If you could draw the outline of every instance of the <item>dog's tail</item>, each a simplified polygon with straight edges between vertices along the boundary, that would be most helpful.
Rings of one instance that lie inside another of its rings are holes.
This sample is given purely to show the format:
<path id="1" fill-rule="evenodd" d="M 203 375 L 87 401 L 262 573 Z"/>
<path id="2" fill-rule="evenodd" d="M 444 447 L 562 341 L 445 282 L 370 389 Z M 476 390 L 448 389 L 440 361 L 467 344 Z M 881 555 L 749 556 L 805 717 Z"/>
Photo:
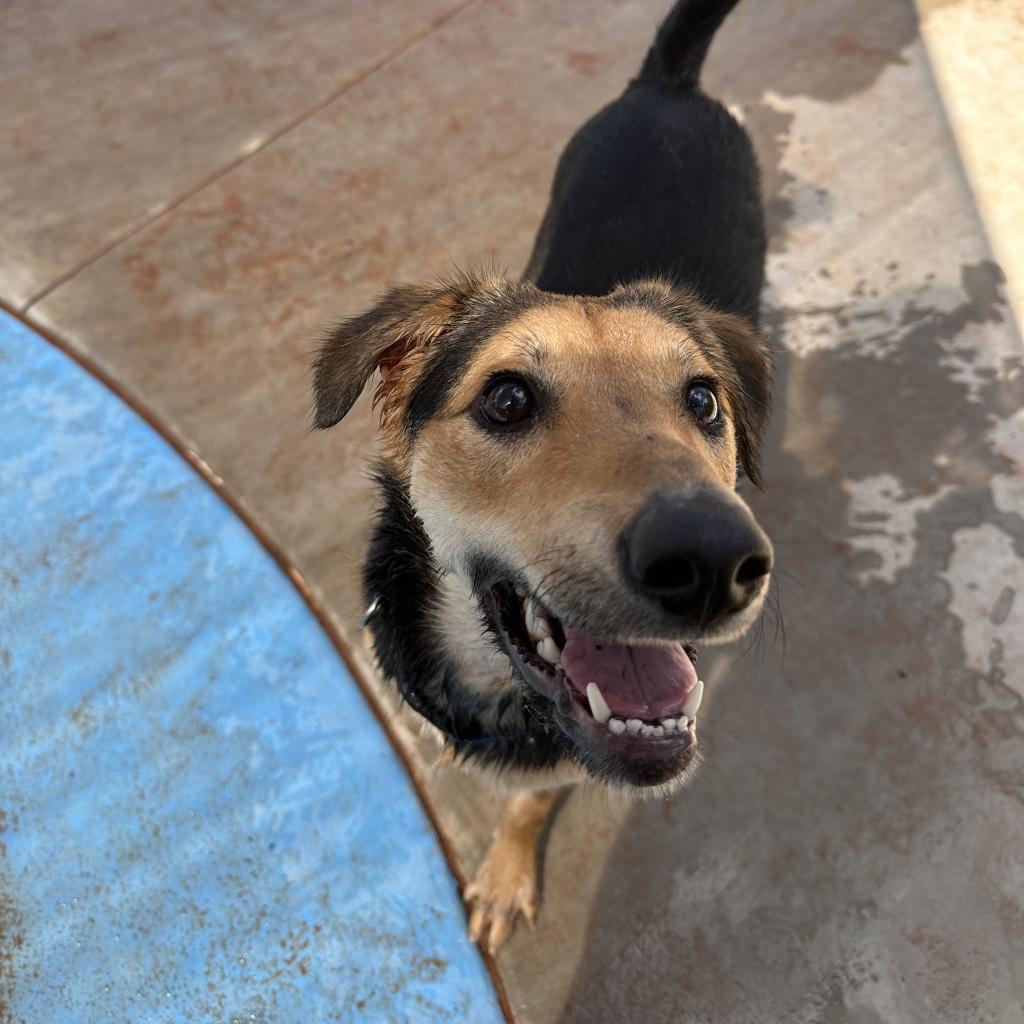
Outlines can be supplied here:
<path id="1" fill-rule="evenodd" d="M 679 87 L 695 87 L 698 83 L 702 66 L 715 33 L 738 0 L 678 0 L 659 29 L 638 76 L 640 80 L 653 80 Z"/>

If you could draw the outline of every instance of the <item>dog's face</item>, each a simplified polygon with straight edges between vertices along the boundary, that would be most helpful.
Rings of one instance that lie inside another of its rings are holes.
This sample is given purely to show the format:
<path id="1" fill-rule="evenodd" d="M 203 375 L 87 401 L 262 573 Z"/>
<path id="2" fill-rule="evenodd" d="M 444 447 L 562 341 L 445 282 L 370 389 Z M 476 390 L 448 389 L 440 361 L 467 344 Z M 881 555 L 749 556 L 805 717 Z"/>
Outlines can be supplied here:
<path id="1" fill-rule="evenodd" d="M 596 300 L 556 296 L 501 278 L 463 278 L 435 289 L 399 289 L 362 317 L 341 324 L 322 349 L 315 368 L 316 425 L 328 427 L 343 416 L 375 367 L 382 371 L 378 396 L 389 459 L 405 482 L 441 569 L 468 579 L 480 608 L 523 686 L 550 703 L 553 718 L 590 774 L 614 783 L 651 787 L 680 778 L 696 754 L 696 711 L 703 687 L 696 676 L 694 643 L 734 638 L 749 627 L 761 611 L 772 562 L 771 545 L 734 489 L 739 466 L 757 480 L 757 440 L 766 418 L 770 379 L 768 358 L 749 327 L 657 281 L 628 286 Z"/>

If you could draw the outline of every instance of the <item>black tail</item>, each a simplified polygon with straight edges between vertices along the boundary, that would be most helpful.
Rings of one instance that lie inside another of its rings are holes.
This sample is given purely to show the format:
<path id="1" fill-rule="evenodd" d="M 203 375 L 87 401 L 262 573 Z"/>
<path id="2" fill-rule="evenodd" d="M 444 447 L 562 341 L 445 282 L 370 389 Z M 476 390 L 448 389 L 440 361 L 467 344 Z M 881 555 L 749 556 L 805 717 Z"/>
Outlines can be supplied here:
<path id="1" fill-rule="evenodd" d="M 738 0 L 678 0 L 660 27 L 639 74 L 640 79 L 656 80 L 679 87 L 692 87 L 698 84 L 701 69 L 715 33 Z"/>

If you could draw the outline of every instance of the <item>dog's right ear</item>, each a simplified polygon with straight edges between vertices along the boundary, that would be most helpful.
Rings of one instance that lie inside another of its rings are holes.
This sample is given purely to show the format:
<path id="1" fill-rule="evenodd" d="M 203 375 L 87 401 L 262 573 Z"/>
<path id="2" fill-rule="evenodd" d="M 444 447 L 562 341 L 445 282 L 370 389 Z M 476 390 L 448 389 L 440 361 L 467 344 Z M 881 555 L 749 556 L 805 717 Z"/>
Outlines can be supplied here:
<path id="1" fill-rule="evenodd" d="M 485 285 L 485 281 L 466 276 L 457 278 L 438 287 L 404 286 L 393 289 L 365 314 L 340 322 L 330 333 L 320 348 L 312 364 L 313 426 L 317 429 L 326 429 L 336 424 L 347 414 L 375 370 L 379 368 L 385 378 L 418 354 L 422 355 L 453 323 L 473 294 Z"/>

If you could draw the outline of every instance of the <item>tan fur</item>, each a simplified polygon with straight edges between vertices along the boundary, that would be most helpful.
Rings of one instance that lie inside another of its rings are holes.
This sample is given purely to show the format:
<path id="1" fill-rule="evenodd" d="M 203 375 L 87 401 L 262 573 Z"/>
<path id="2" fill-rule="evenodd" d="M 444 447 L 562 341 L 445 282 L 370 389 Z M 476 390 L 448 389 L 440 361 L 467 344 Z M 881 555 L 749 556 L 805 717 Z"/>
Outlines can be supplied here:
<path id="1" fill-rule="evenodd" d="M 566 606 L 571 580 L 543 582 L 557 563 L 586 567 L 593 580 L 604 580 L 608 592 L 619 589 L 616 540 L 646 496 L 663 487 L 704 484 L 730 490 L 735 483 L 737 454 L 731 426 L 718 446 L 711 446 L 682 408 L 682 381 L 696 376 L 718 377 L 700 348 L 685 330 L 642 308 L 613 308 L 594 302 L 568 298 L 524 313 L 489 340 L 476 355 L 444 410 L 422 429 L 409 462 L 411 494 L 443 568 L 457 574 L 468 551 L 486 549 L 525 569 L 537 592 L 555 613 Z M 524 372 L 541 379 L 555 397 L 557 412 L 513 444 L 486 438 L 468 413 L 489 376 L 497 371 Z M 615 624 L 602 621 L 601 635 L 615 635 Z M 728 413 L 728 394 L 718 394 Z"/>
<path id="2" fill-rule="evenodd" d="M 454 499 L 469 512 L 509 505 L 510 484 L 518 502 L 539 511 L 565 503 L 560 500 L 583 485 L 588 491 L 629 491 L 634 504 L 639 493 L 672 479 L 680 483 L 712 483 L 730 488 L 735 481 L 736 449 L 731 437 L 718 453 L 711 453 L 695 424 L 682 414 L 680 380 L 685 376 L 713 375 L 698 346 L 677 327 L 642 309 L 610 309 L 568 298 L 556 306 L 531 310 L 494 337 L 476 356 L 444 412 L 426 427 L 416 447 L 420 459 L 444 453 L 432 469 Z M 481 445 L 479 428 L 462 416 L 476 398 L 486 378 L 498 369 L 536 373 L 560 389 L 561 406 L 553 429 L 539 430 L 536 442 L 513 446 Z M 531 349 L 542 354 L 539 364 L 531 357 Z"/>
<path id="3" fill-rule="evenodd" d="M 538 906 L 536 846 L 557 795 L 557 790 L 521 794 L 510 800 L 475 879 L 465 889 L 464 898 L 472 908 L 469 926 L 470 937 L 491 951 L 495 950 L 503 943 L 520 914 L 532 925 Z"/>

